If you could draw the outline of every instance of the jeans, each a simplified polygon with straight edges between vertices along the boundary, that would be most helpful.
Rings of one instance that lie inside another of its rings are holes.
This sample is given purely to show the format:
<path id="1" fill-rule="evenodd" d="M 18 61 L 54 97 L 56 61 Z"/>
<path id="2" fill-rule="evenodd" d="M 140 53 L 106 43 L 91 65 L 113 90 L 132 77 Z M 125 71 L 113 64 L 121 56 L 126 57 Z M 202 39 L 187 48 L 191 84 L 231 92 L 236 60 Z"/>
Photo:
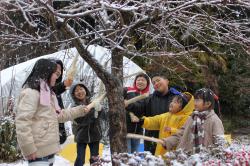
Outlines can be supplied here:
<path id="1" fill-rule="evenodd" d="M 74 164 L 74 166 L 83 166 L 85 162 L 85 156 L 86 146 L 88 145 L 90 149 L 90 154 L 91 158 L 90 160 L 90 164 L 94 163 L 94 160 L 93 162 L 92 157 L 95 157 L 99 155 L 99 141 L 95 142 L 89 143 L 77 143 L 77 156 L 76 160 Z"/>
<path id="2" fill-rule="evenodd" d="M 139 152 L 140 139 L 127 139 L 127 143 L 128 153 Z"/>
<path id="3" fill-rule="evenodd" d="M 40 158 L 36 158 L 35 160 L 28 160 L 28 166 L 53 166 L 53 164 L 55 160 L 54 154 Z"/>

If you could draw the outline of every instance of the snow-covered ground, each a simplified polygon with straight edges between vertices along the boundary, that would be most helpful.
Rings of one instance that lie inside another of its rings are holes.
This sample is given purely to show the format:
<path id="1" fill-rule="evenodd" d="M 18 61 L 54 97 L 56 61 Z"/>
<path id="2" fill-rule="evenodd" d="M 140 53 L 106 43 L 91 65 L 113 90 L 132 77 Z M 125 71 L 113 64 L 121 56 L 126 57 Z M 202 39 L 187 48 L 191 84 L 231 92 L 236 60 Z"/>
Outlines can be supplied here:
<path id="1" fill-rule="evenodd" d="M 72 163 L 71 163 L 67 160 L 60 156 L 56 156 L 55 158 L 55 162 L 53 166 L 72 166 Z M 26 161 L 22 160 L 20 161 L 18 161 L 14 163 L 1 163 L 0 166 L 28 166 L 28 163 Z M 104 157 L 108 160 L 110 160 L 110 156 L 109 149 L 106 148 L 103 152 L 104 155 L 102 156 Z M 111 164 L 107 164 L 106 166 L 111 166 Z M 85 166 L 87 166 L 90 164 L 85 164 Z"/>
<path id="2" fill-rule="evenodd" d="M 215 146 L 208 149 L 199 154 L 189 155 L 179 150 L 171 152 L 167 154 L 168 159 L 171 159 L 165 161 L 161 158 L 156 157 L 147 152 L 130 154 L 124 153 L 114 155 L 114 160 L 118 165 L 125 166 L 131 166 L 129 165 L 138 166 L 163 166 L 167 165 L 176 166 L 188 166 L 192 165 L 197 166 L 250 166 L 250 142 L 249 137 L 243 139 L 239 140 L 235 140 L 229 145 L 228 143 Z M 103 151 L 102 158 L 98 164 L 104 166 L 111 166 L 110 157 L 110 150 L 109 146 L 104 146 Z M 68 161 L 60 156 L 56 156 L 56 158 L 54 166 L 70 166 L 73 164 Z M 17 161 L 19 162 L 9 164 L 5 163 L 0 164 L 0 166 L 28 166 L 27 162 L 23 161 Z"/>
<path id="3" fill-rule="evenodd" d="M 54 166 L 71 166 L 71 163 L 65 159 L 59 156 L 56 156 Z M 0 164 L 0 166 L 28 166 L 27 162 L 23 160 L 21 161 L 20 161 L 13 163 L 8 163 L 10 164 L 4 163 Z"/>
<path id="4" fill-rule="evenodd" d="M 55 162 L 53 166 L 71 166 L 74 165 L 67 160 L 60 156 L 56 156 L 55 158 Z M 28 165 L 27 161 L 21 160 L 22 161 L 18 161 L 13 163 L 0 163 L 0 166 L 28 166 Z M 104 146 L 103 151 L 102 158 L 108 161 L 112 160 L 111 159 L 110 154 L 110 150 L 109 146 Z M 112 166 L 112 164 L 111 163 L 107 163 L 107 164 L 104 165 L 106 166 Z M 87 166 L 90 164 L 85 164 L 85 166 Z"/>

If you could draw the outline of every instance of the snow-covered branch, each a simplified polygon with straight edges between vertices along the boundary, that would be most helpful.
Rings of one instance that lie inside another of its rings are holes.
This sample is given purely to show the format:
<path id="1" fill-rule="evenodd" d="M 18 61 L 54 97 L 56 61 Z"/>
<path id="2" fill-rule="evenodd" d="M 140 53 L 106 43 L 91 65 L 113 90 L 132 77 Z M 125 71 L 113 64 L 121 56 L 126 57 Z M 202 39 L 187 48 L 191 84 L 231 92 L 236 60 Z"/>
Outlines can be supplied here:
<path id="1" fill-rule="evenodd" d="M 249 32 L 250 26 L 249 19 L 247 13 L 249 11 L 250 3 L 248 0 L 225 1 L 218 0 L 206 1 L 208 0 L 176 1 L 155 0 L 147 1 L 134 0 L 121 2 L 119 1 L 88 1 L 84 0 L 77 2 L 73 2 L 59 8 L 49 1 L 39 0 L 31 0 L 27 1 L 17 0 L 13 1 L 8 0 L 1 2 L 1 10 L 3 14 L 0 18 L 0 23 L 1 27 L 0 34 L 3 38 L 1 39 L 20 41 L 26 44 L 29 39 L 31 43 L 35 42 L 62 43 L 66 42 L 69 43 L 78 39 L 85 40 L 85 44 L 99 44 L 112 49 L 118 49 L 123 52 L 133 55 L 142 55 L 148 51 L 167 51 L 171 49 L 176 51 L 176 53 L 191 49 L 198 46 L 203 51 L 207 51 L 209 54 L 218 53 L 210 46 L 214 44 L 227 46 L 233 43 L 239 44 L 247 50 L 250 44 Z M 66 24 L 75 30 L 77 35 L 71 38 L 59 37 L 58 30 L 61 26 Z M 25 21 L 21 23 L 16 22 L 13 16 L 14 11 L 18 17 L 25 19 Z M 58 18 L 64 21 L 53 24 L 53 20 Z M 141 47 L 135 46 L 137 42 L 145 42 Z M 30 31 L 25 31 L 28 26 Z M 53 16 L 48 17 L 48 13 Z"/>

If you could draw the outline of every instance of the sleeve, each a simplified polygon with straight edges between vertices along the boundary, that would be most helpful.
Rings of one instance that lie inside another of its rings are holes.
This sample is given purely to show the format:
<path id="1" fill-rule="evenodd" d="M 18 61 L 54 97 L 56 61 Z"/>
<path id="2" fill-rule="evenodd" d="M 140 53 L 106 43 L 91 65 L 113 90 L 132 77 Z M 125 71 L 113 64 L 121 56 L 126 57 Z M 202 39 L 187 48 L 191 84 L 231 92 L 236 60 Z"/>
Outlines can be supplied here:
<path id="1" fill-rule="evenodd" d="M 142 127 L 148 130 L 159 130 L 160 128 L 161 120 L 163 115 L 155 115 L 157 116 L 150 117 L 146 117 L 144 118 L 144 122 Z"/>
<path id="2" fill-rule="evenodd" d="M 79 125 L 82 126 L 82 127 L 87 125 L 95 121 L 96 119 L 94 113 L 95 115 L 95 110 L 96 109 L 92 108 L 89 113 L 88 113 L 83 117 L 76 118 L 74 121 Z"/>
<path id="3" fill-rule="evenodd" d="M 185 124 L 185 125 L 180 128 L 176 133 L 167 138 L 165 138 L 163 139 L 165 143 L 166 147 L 167 150 L 171 150 L 177 146 L 179 144 L 182 137 L 186 128 L 188 127 L 190 122 L 191 122 L 191 118 L 189 118 Z"/>
<path id="4" fill-rule="evenodd" d="M 63 123 L 67 121 L 72 121 L 77 118 L 80 117 L 82 117 L 86 115 L 87 114 L 89 113 L 85 113 L 84 110 L 85 106 L 81 105 L 77 106 L 72 108 L 64 109 L 60 112 L 61 113 L 57 115 L 58 117 L 58 119 L 59 123 Z"/>
<path id="5" fill-rule="evenodd" d="M 216 118 L 214 119 L 212 133 L 213 131 L 212 135 L 215 136 L 220 135 L 224 135 L 224 128 L 222 122 L 216 114 Z"/>
<path id="6" fill-rule="evenodd" d="M 127 94 L 128 88 L 124 87 L 126 88 L 123 88 L 123 95 L 124 99 L 127 99 Z"/>
<path id="7" fill-rule="evenodd" d="M 178 128 L 171 127 L 171 132 L 170 130 L 171 134 L 172 134 L 176 133 L 178 130 Z"/>
<path id="8" fill-rule="evenodd" d="M 65 88 L 64 82 L 61 82 L 57 84 L 53 87 L 52 88 L 52 89 L 56 95 L 60 95 L 64 92 L 66 91 L 66 86 Z"/>
<path id="9" fill-rule="evenodd" d="M 150 105 L 151 100 L 149 99 L 152 97 L 148 97 L 144 99 L 129 105 L 126 109 L 130 111 L 131 112 L 132 112 L 136 115 L 142 115 L 140 116 L 147 115 L 145 116 L 150 115 L 149 111 L 150 113 L 151 103 Z"/>
<path id="10" fill-rule="evenodd" d="M 180 121 L 179 120 L 177 128 L 171 128 L 171 134 L 175 134 L 183 125 L 186 125 L 184 124 L 188 121 L 186 120 L 191 116 L 185 116 L 183 117 L 182 117 Z"/>
<path id="11" fill-rule="evenodd" d="M 27 156 L 37 151 L 37 147 L 35 145 L 33 136 L 32 131 L 32 119 L 35 115 L 38 107 L 39 101 L 39 92 L 35 90 L 27 88 L 21 92 L 17 106 L 17 114 L 15 119 L 16 127 L 17 140 L 20 148 L 24 156 Z"/>

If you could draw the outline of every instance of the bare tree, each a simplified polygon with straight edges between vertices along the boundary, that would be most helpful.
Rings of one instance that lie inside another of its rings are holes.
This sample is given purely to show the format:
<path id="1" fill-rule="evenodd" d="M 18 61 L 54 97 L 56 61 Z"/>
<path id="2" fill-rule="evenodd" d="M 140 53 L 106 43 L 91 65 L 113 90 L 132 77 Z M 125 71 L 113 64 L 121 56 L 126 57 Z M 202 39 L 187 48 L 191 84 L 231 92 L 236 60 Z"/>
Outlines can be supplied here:
<path id="1" fill-rule="evenodd" d="M 230 48 L 231 45 L 239 45 L 244 51 L 248 52 L 250 41 L 250 31 L 249 18 L 250 2 L 247 0 L 213 0 L 209 1 L 205 0 L 178 0 L 174 1 L 162 0 L 98 0 L 61 1 L 43 0 L 5 0 L 0 3 L 1 16 L 0 17 L 0 34 L 2 46 L 16 48 L 24 45 L 29 46 L 37 44 L 58 45 L 67 45 L 76 47 L 81 56 L 93 69 L 105 85 L 109 102 L 110 124 L 110 135 L 111 149 L 112 153 L 126 151 L 126 135 L 125 118 L 122 91 L 122 60 L 123 56 L 127 56 L 131 58 L 138 56 L 148 57 L 158 55 L 170 57 L 173 61 L 185 67 L 177 57 L 184 57 L 187 61 L 195 62 L 191 55 L 195 52 L 205 52 L 212 56 L 223 54 L 223 50 L 217 48 Z M 87 49 L 90 44 L 97 44 L 109 48 L 112 52 L 112 73 L 107 72 L 89 53 Z M 19 14 L 21 20 L 15 20 L 15 14 Z M 29 27 L 28 31 L 25 27 Z M 218 47 L 214 47 L 215 43 Z"/>

